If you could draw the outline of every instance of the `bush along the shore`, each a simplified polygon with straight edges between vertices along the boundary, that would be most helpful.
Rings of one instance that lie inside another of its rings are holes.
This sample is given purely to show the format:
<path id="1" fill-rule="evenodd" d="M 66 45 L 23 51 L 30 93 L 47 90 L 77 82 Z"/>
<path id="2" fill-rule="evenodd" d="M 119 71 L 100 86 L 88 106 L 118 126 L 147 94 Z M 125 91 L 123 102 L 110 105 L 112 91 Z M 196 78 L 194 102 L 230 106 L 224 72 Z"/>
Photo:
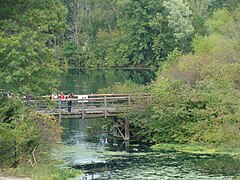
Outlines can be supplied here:
<path id="1" fill-rule="evenodd" d="M 193 41 L 194 54 L 176 56 L 176 50 L 169 57 L 170 61 L 159 70 L 157 79 L 152 83 L 151 88 L 152 101 L 145 111 L 139 114 L 132 119 L 132 123 L 139 128 L 138 134 L 155 143 L 193 143 L 210 144 L 218 146 L 235 147 L 240 145 L 239 142 L 240 135 L 239 131 L 240 123 L 240 65 L 239 42 L 239 36 L 235 35 L 239 26 L 239 13 L 235 12 L 235 16 L 231 15 L 224 9 L 213 14 L 213 17 L 206 24 L 209 30 L 209 36 L 196 36 Z M 228 21 L 229 26 L 225 27 L 225 23 L 215 23 L 223 20 Z M 230 16 L 226 19 L 226 15 Z"/>
<path id="2" fill-rule="evenodd" d="M 59 176 L 67 177 L 77 173 L 70 170 L 60 170 L 57 166 L 58 163 L 52 159 L 51 155 L 51 151 L 57 142 L 61 142 L 61 135 L 62 129 L 56 118 L 51 116 L 36 113 L 30 109 L 25 106 L 20 98 L 16 97 L 12 97 L 10 98 L 2 95 L 0 98 L 0 105 L 1 103 L 0 112 L 0 169 L 4 170 L 5 173 L 13 175 L 13 174 L 20 175 L 18 174 L 34 177 L 40 177 L 40 173 L 36 173 L 42 169 L 43 169 L 43 166 L 48 167 L 48 177 L 55 176 Z"/>
<path id="3" fill-rule="evenodd" d="M 0 139 L 1 149 L 0 166 L 11 166 L 15 167 L 19 164 L 24 163 L 28 163 L 34 166 L 38 162 L 49 153 L 54 143 L 60 141 L 62 128 L 61 127 L 55 118 L 47 115 L 38 114 L 25 107 L 20 98 L 16 97 L 9 98 L 2 96 L 0 99 L 1 103 L 0 114 Z"/>

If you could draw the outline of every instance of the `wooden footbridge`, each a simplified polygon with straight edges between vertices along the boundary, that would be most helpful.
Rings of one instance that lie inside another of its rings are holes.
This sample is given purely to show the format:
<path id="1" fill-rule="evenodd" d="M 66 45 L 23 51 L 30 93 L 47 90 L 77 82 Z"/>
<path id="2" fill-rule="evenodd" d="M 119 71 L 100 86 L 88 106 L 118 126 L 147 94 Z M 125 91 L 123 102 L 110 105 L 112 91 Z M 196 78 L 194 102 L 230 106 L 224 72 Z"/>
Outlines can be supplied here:
<path id="1" fill-rule="evenodd" d="M 73 97 L 69 96 L 65 96 L 65 99 L 55 98 L 51 96 L 45 96 L 40 100 L 24 100 L 26 106 L 32 106 L 36 112 L 40 113 L 53 115 L 57 117 L 61 124 L 62 119 L 67 118 L 83 118 L 81 119 L 90 118 L 95 118 L 102 117 L 106 118 L 109 117 L 113 117 L 114 126 L 117 131 L 116 131 L 115 135 L 119 135 L 125 140 L 129 140 L 130 136 L 129 129 L 129 122 L 128 115 L 130 111 L 134 108 L 141 109 L 146 102 L 150 100 L 149 94 L 89 94 L 83 95 L 74 95 Z M 120 115 L 123 118 L 119 118 Z"/>

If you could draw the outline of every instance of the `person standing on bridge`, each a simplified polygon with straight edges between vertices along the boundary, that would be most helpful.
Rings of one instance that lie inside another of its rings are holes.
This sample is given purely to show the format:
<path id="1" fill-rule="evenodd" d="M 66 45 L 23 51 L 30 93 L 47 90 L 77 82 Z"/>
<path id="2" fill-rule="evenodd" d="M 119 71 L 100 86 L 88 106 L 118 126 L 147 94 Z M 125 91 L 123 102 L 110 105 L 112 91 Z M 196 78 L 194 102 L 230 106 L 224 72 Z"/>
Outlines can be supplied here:
<path id="1" fill-rule="evenodd" d="M 65 110 L 64 109 L 64 101 L 63 101 L 65 98 L 65 96 L 63 92 L 62 91 L 60 95 L 61 105 L 61 109 Z"/>
<path id="2" fill-rule="evenodd" d="M 68 112 L 71 112 L 72 101 L 70 100 L 68 102 Z M 75 98 L 74 97 L 73 93 L 71 93 L 68 98 L 70 99 Z"/>

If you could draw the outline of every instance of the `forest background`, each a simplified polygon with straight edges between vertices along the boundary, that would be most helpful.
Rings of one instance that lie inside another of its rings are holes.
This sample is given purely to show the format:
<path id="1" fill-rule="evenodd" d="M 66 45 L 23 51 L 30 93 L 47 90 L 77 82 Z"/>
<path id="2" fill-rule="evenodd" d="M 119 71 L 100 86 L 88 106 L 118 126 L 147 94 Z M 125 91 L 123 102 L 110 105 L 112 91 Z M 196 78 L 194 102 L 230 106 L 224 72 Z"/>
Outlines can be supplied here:
<path id="1" fill-rule="evenodd" d="M 8 98 L 3 94 L 1 95 L 0 120 L 0 135 L 1 153 L 0 162 L 1 166 L 12 166 L 16 163 L 33 161 L 32 151 L 41 154 L 48 153 L 51 145 L 59 140 L 61 129 L 51 117 L 40 116 L 24 107 L 17 97 L 28 94 L 43 95 L 53 92 L 58 86 L 60 72 L 69 67 L 103 68 L 112 67 L 153 68 L 157 69 L 157 78 L 152 84 L 139 90 L 150 92 L 154 100 L 147 103 L 145 112 L 138 112 L 133 115 L 132 125 L 140 129 L 136 134 L 153 143 L 200 143 L 230 147 L 239 147 L 240 109 L 240 50 L 240 12 L 238 0 L 100 0 L 13 0 L 1 0 L 0 5 L 0 85 L 13 93 L 15 98 Z M 55 134 L 47 133 L 48 128 L 56 128 Z M 113 87 L 114 92 L 120 91 Z M 134 90 L 137 85 L 132 85 Z"/>

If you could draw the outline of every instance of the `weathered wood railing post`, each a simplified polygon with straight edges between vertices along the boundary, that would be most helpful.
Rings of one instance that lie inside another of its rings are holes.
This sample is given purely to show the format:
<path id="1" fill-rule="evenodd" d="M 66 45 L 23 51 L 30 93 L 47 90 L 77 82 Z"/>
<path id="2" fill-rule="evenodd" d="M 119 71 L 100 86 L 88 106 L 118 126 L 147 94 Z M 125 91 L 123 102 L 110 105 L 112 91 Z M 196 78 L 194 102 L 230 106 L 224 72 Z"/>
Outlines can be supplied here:
<path id="1" fill-rule="evenodd" d="M 38 110 L 37 103 L 38 105 L 38 101 L 36 99 L 34 102 L 34 107 L 36 112 Z M 31 104 L 30 103 L 30 105 L 31 105 Z"/>
<path id="2" fill-rule="evenodd" d="M 116 137 L 117 137 L 118 133 L 116 126 L 117 122 L 116 124 L 117 118 L 118 117 L 113 117 L 112 120 L 113 132 L 113 136 Z"/>
<path id="3" fill-rule="evenodd" d="M 107 100 L 105 95 L 104 97 L 104 113 L 105 119 L 107 116 Z"/>
<path id="4" fill-rule="evenodd" d="M 84 108 L 84 97 L 82 97 L 82 119 L 84 119 L 84 113 L 85 115 Z"/>
<path id="5" fill-rule="evenodd" d="M 129 93 L 128 98 L 128 104 L 130 107 L 131 103 L 131 95 Z"/>

